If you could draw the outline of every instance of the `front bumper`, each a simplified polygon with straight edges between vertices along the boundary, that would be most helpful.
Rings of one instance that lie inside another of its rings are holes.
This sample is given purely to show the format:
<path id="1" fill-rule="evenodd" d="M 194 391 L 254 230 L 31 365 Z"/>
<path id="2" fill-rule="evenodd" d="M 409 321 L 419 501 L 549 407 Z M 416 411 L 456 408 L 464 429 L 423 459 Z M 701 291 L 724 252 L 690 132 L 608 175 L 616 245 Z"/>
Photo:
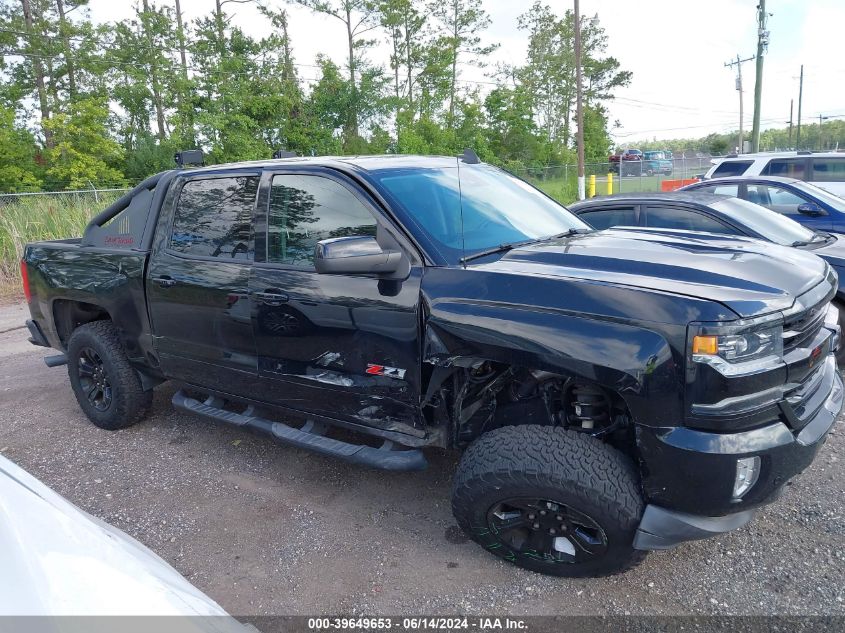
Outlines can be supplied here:
<path id="1" fill-rule="evenodd" d="M 633 547 L 640 550 L 651 550 L 670 549 L 683 542 L 708 538 L 737 529 L 746 525 L 754 518 L 755 510 L 749 510 L 722 517 L 705 517 L 669 510 L 653 505 L 648 505 L 635 535 Z"/>
<path id="2" fill-rule="evenodd" d="M 649 549 L 670 547 L 685 540 L 704 537 L 739 527 L 750 520 L 754 509 L 776 499 L 787 482 L 811 464 L 842 409 L 845 392 L 834 358 L 831 353 L 826 358 L 815 394 L 816 402 L 810 397 L 805 406 L 813 405 L 814 413 L 797 429 L 785 418 L 755 429 L 734 433 L 715 433 L 682 427 L 662 428 L 637 426 L 637 438 L 642 464 L 642 479 L 645 496 L 651 510 L 644 515 L 637 540 Z M 738 458 L 760 457 L 759 480 L 740 498 L 733 497 Z"/>

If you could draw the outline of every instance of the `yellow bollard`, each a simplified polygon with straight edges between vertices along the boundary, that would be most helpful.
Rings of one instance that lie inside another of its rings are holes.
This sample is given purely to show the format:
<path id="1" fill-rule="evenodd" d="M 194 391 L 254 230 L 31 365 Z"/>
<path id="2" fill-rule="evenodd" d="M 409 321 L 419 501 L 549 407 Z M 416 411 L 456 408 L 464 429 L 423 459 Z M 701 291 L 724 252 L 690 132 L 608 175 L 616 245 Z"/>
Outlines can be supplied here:
<path id="1" fill-rule="evenodd" d="M 596 175 L 590 175 L 589 178 L 588 199 L 589 198 L 595 197 L 596 193 Z"/>
<path id="2" fill-rule="evenodd" d="M 612 195 L 613 193 L 613 173 L 611 172 L 607 174 L 607 195 Z"/>

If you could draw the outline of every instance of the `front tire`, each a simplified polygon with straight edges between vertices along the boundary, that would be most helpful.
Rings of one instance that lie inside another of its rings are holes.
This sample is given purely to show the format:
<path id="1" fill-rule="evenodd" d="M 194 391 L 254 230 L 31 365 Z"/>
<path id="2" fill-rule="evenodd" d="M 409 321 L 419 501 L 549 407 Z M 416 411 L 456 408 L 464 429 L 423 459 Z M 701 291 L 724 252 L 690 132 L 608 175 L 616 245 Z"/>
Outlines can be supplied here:
<path id="1" fill-rule="evenodd" d="M 80 407 L 93 424 L 107 430 L 116 430 L 128 427 L 142 420 L 149 410 L 152 400 L 152 391 L 144 391 L 137 374 L 129 363 L 115 326 L 111 321 L 103 320 L 82 325 L 73 332 L 68 342 L 67 351 L 69 381 Z"/>
<path id="2" fill-rule="evenodd" d="M 486 433 L 469 447 L 462 458 L 453 483 L 452 506 L 454 516 L 467 535 L 493 554 L 528 570 L 556 576 L 577 577 L 598 577 L 619 573 L 635 567 L 647 553 L 633 549 L 632 542 L 644 508 L 633 465 L 623 454 L 593 437 L 559 428 L 531 425 L 505 427 Z"/>

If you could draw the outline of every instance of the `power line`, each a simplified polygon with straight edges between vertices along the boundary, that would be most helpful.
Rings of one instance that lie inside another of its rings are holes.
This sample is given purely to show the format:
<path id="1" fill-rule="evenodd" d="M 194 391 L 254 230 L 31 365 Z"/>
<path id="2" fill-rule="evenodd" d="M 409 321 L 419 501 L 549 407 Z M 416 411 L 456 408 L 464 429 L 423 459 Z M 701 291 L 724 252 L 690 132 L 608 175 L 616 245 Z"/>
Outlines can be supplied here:
<path id="1" fill-rule="evenodd" d="M 724 63 L 725 67 L 731 67 L 736 66 L 737 70 L 736 90 L 739 92 L 739 124 L 738 137 L 737 152 L 743 153 L 743 94 L 742 71 L 742 63 L 753 60 L 754 56 L 753 55 L 744 59 L 741 59 L 738 53 L 736 59 L 737 60 Z"/>
<path id="2" fill-rule="evenodd" d="M 722 121 L 696 125 L 689 125 L 681 127 L 663 128 L 657 128 L 653 129 L 632 131 L 619 134 L 615 134 L 615 136 L 622 137 L 628 137 L 636 135 L 645 134 L 656 132 L 676 131 L 683 130 L 709 128 L 720 126 L 729 125 L 730 123 L 726 121 Z M 782 121 L 780 117 L 771 118 L 762 120 L 761 123 L 774 123 Z M 824 115 L 832 118 L 845 118 L 845 112 L 836 114 Z M 814 117 L 818 116 L 817 112 Z"/>

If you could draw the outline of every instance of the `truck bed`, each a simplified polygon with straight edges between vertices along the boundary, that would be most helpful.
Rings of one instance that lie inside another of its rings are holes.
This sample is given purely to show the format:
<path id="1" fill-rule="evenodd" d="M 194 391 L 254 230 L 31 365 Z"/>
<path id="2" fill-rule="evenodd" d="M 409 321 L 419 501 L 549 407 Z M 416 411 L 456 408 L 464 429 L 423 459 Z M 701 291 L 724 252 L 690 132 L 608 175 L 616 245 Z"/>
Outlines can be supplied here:
<path id="1" fill-rule="evenodd" d="M 80 238 L 30 243 L 26 246 L 23 260 L 26 266 L 31 296 L 30 307 L 33 320 L 51 347 L 63 350 L 78 314 L 96 306 L 105 311 L 121 330 L 130 358 L 141 360 L 151 344 L 149 321 L 145 300 L 144 276 L 148 253 L 118 248 L 83 246 Z"/>

